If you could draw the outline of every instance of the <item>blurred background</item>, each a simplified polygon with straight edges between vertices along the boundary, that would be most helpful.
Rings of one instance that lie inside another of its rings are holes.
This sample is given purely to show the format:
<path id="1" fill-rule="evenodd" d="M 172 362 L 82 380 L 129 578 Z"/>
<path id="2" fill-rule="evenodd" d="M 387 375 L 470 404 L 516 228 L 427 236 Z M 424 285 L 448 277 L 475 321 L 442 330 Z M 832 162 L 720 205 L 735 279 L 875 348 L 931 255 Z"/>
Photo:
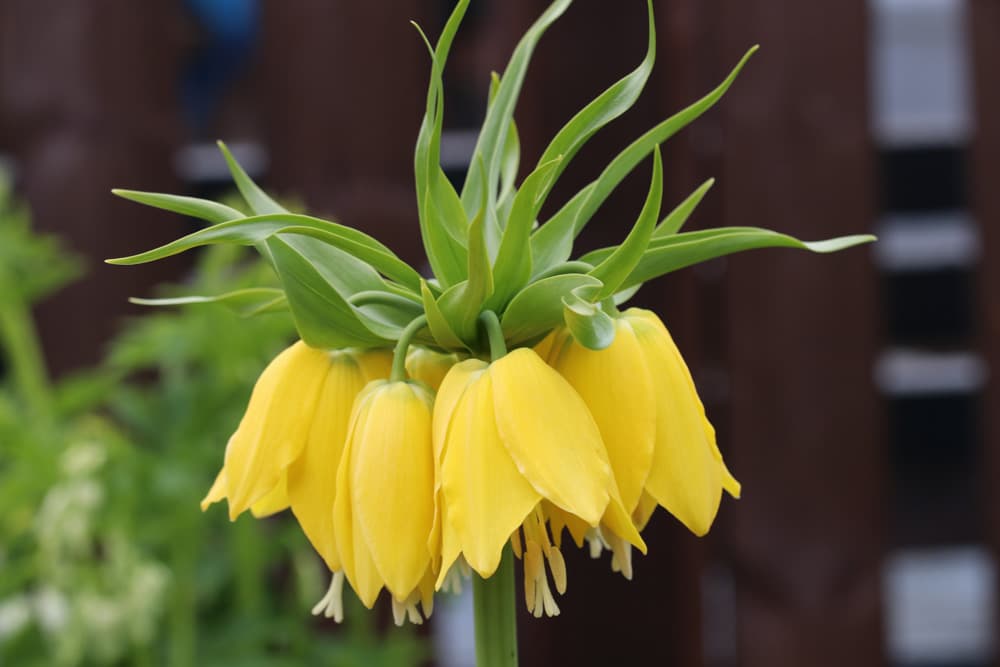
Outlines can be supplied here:
<path id="1" fill-rule="evenodd" d="M 881 236 L 877 245 L 826 257 L 781 250 L 758 251 L 680 271 L 643 288 L 636 302 L 659 310 L 689 362 L 731 468 L 745 487 L 742 501 L 726 501 L 711 536 L 698 541 L 661 511 L 648 529 L 650 548 L 630 584 L 580 553 L 567 553 L 571 582 L 558 619 L 520 620 L 523 665 L 843 666 L 966 667 L 996 664 L 1000 451 L 1000 298 L 1000 1 L 985 0 L 657 0 L 658 66 L 638 106 L 597 136 L 567 171 L 555 203 L 586 183 L 632 138 L 713 88 L 751 44 L 763 45 L 721 104 L 664 146 L 667 202 L 673 206 L 709 176 L 719 179 L 689 226 L 760 225 L 810 240 L 869 231 Z M 196 228 L 195 222 L 116 200 L 110 187 L 225 197 L 231 187 L 214 139 L 226 140 L 252 176 L 285 201 L 370 231 L 410 262 L 420 262 L 411 161 L 430 64 L 410 18 L 436 36 L 451 7 L 450 0 L 398 0 L 392 3 L 301 0 L 0 1 L 0 494 L 0 665 L 472 665 L 470 601 L 440 599 L 430 627 L 389 630 L 387 610 L 365 614 L 354 600 L 342 628 L 308 615 L 327 583 L 307 543 L 287 519 L 226 521 L 223 510 L 200 513 L 196 504 L 210 483 L 257 374 L 293 334 L 284 315 L 245 319 L 210 304 L 157 313 L 128 304 L 127 297 L 220 291 L 274 280 L 250 256 L 218 249 L 131 269 L 106 266 L 100 260 L 145 250 Z M 539 45 L 517 113 L 525 164 L 532 164 L 555 131 L 580 107 L 642 60 L 646 29 L 643 3 L 578 0 Z M 461 181 L 483 115 L 489 80 L 545 2 L 474 0 L 448 66 L 443 160 L 450 176 Z M 642 204 L 647 175 L 641 168 L 603 208 L 582 242 L 592 247 L 621 239 Z"/>

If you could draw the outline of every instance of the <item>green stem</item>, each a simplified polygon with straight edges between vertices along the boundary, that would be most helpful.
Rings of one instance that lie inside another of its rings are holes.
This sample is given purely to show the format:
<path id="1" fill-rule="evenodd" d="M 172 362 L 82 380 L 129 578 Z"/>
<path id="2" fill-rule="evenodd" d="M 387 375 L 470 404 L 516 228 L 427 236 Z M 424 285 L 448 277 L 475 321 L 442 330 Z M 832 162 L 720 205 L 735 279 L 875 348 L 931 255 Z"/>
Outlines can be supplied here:
<path id="1" fill-rule="evenodd" d="M 407 351 L 412 339 L 418 331 L 427 326 L 427 318 L 424 313 L 411 321 L 403 331 L 395 347 L 390 379 L 393 382 L 404 381 L 407 376 L 405 366 Z"/>
<path id="2" fill-rule="evenodd" d="M 0 304 L 0 346 L 4 349 L 12 378 L 18 393 L 30 411 L 36 414 L 44 414 L 50 406 L 50 395 L 49 378 L 34 323 L 27 305 L 13 299 Z"/>
<path id="3" fill-rule="evenodd" d="M 507 354 L 507 350 L 500 322 L 496 314 L 490 310 L 486 310 L 481 313 L 479 317 L 480 322 L 484 325 L 487 335 L 489 343 L 491 361 L 495 361 L 501 358 Z"/>
<path id="4" fill-rule="evenodd" d="M 504 550 L 500 565 L 494 574 L 487 580 L 473 574 L 474 617 L 476 646 L 476 667 L 514 667 L 518 665 L 516 627 L 514 560 L 509 544 Z"/>

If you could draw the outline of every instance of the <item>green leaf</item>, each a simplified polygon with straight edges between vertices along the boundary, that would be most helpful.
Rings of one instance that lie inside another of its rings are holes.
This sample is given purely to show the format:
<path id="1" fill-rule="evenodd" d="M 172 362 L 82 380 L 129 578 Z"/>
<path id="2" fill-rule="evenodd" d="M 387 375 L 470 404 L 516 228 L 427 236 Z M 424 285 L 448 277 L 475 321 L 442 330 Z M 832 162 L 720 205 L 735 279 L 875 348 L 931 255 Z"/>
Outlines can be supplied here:
<path id="1" fill-rule="evenodd" d="M 532 241 L 533 248 L 537 247 L 542 252 L 536 253 L 536 272 L 544 271 L 551 264 L 565 261 L 571 254 L 572 242 L 615 188 L 653 148 L 664 142 L 715 104 L 729 88 L 749 58 L 759 48 L 755 45 L 743 57 L 725 80 L 714 90 L 690 106 L 659 124 L 637 139 L 612 160 L 597 179 L 587 186 L 535 232 Z M 546 263 L 540 263 L 543 256 Z"/>
<path id="2" fill-rule="evenodd" d="M 711 178 L 706 181 L 668 214 L 652 233 L 654 239 L 671 235 L 677 233 L 693 212 L 710 188 L 714 185 L 715 179 Z"/>
<path id="3" fill-rule="evenodd" d="M 392 253 L 376 249 L 364 244 L 360 244 L 351 239 L 345 239 L 342 235 L 330 231 L 309 226 L 291 226 L 280 229 L 278 233 L 297 234 L 308 236 L 340 249 L 374 269 L 393 280 L 416 292 L 419 288 L 421 277 L 419 273 Z M 346 272 L 354 270 L 353 266 L 340 265 L 340 270 Z"/>
<path id="4" fill-rule="evenodd" d="M 421 286 L 421 292 L 424 310 L 428 320 L 428 327 L 437 344 L 443 348 L 454 350 L 463 349 L 465 345 L 454 331 L 437 304 L 435 298 L 425 281 Z"/>
<path id="5" fill-rule="evenodd" d="M 486 183 L 489 204 L 492 209 L 497 201 L 495 189 L 499 176 L 505 138 L 533 51 L 547 28 L 565 12 L 573 0 L 555 0 L 527 31 L 516 47 L 501 78 L 501 82 L 481 128 L 474 153 L 482 156 L 485 164 L 472 163 L 461 196 L 467 214 L 471 214 L 482 198 L 481 187 Z M 485 179 L 477 172 L 482 168 L 486 169 Z"/>
<path id="6" fill-rule="evenodd" d="M 482 206 L 470 226 L 469 235 L 468 270 L 468 279 L 453 286 L 440 297 L 438 304 L 442 312 L 460 338 L 468 345 L 474 345 L 478 334 L 478 316 L 488 298 L 492 295 L 494 288 L 493 275 L 486 243 L 487 208 L 484 200 Z"/>
<path id="7" fill-rule="evenodd" d="M 581 274 L 563 274 L 542 279 L 530 284 L 513 297 L 503 314 L 501 322 L 505 337 L 510 347 L 535 340 L 563 322 L 563 299 L 581 287 L 597 290 L 602 286 L 601 282 L 592 276 Z"/>
<path id="8" fill-rule="evenodd" d="M 201 219 L 213 223 L 219 223 L 245 217 L 245 214 L 235 209 L 217 202 L 191 197 L 167 194 L 135 191 L 122 189 L 113 189 L 112 193 L 125 199 L 149 206 Z"/>
<path id="9" fill-rule="evenodd" d="M 538 161 L 539 166 L 559 156 L 563 156 L 563 161 L 551 174 L 540 194 L 543 201 L 555 183 L 577 152 L 594 134 L 633 106 L 641 93 L 652 71 L 656 53 L 656 34 L 652 0 L 647 0 L 648 26 L 647 54 L 637 68 L 611 86 L 576 114 L 554 137 Z"/>
<path id="10" fill-rule="evenodd" d="M 210 296 L 192 295 L 188 296 L 165 298 L 129 298 L 130 302 L 139 305 L 161 307 L 169 307 L 194 304 L 217 303 L 227 306 L 241 315 L 256 314 L 263 307 L 272 307 L 276 301 L 284 301 L 284 295 L 282 290 L 274 288 L 246 288 Z"/>
<path id="11" fill-rule="evenodd" d="M 248 175 L 231 153 L 223 141 L 217 141 L 218 146 L 224 157 L 233 179 L 238 189 L 254 213 L 258 215 L 287 212 L 285 208 L 281 206 L 262 190 Z"/>
<path id="12" fill-rule="evenodd" d="M 599 301 L 612 296 L 640 261 L 649 244 L 661 206 L 663 185 L 662 161 L 658 145 L 653 152 L 653 161 L 652 178 L 648 194 L 636 223 L 624 242 L 617 246 L 613 252 L 590 271 L 591 275 L 602 281 L 604 287 L 594 295 L 593 300 Z"/>
<path id="13" fill-rule="evenodd" d="M 613 342 L 615 335 L 615 327 L 614 320 L 602 309 L 601 305 L 581 296 L 575 291 L 563 299 L 563 318 L 574 339 L 585 347 L 594 350 L 606 349 Z"/>
<path id="14" fill-rule="evenodd" d="M 516 180 L 520 162 L 520 146 L 519 137 L 515 121 L 512 116 L 505 137 L 500 172 L 500 192 L 498 196 L 498 208 L 512 197 L 515 190 Z M 495 72 L 491 72 L 491 81 L 489 95 L 488 109 L 491 107 L 500 85 L 500 76 Z M 503 227 L 507 218 L 504 214 L 500 216 L 501 227 Z"/>
<path id="15" fill-rule="evenodd" d="M 391 345 L 393 331 L 388 327 L 373 327 L 371 321 L 363 321 L 356 311 L 308 258 L 304 257 L 282 234 L 267 238 L 266 244 L 274 260 L 274 266 L 288 300 L 295 324 L 301 338 L 310 346 L 325 349 L 335 349 L 345 347 L 378 347 Z M 380 333 L 374 332 L 375 328 L 383 329 Z"/>
<path id="16" fill-rule="evenodd" d="M 442 72 L 455 35 L 470 1 L 460 0 L 450 16 L 434 50 L 425 113 L 418 136 L 414 157 L 414 164 L 419 222 L 425 250 L 432 270 L 443 286 L 447 287 L 463 280 L 466 262 L 463 242 L 466 232 L 466 216 L 463 207 L 453 204 L 459 197 L 440 167 L 440 145 L 443 122 L 443 91 Z"/>
<path id="17" fill-rule="evenodd" d="M 419 289 L 420 277 L 418 273 L 399 259 L 391 250 L 373 238 L 353 228 L 310 216 L 288 213 L 272 213 L 225 222 L 200 230 L 155 249 L 131 256 L 107 260 L 112 265 L 134 265 L 161 259 L 204 245 L 226 243 L 244 245 L 258 244 L 275 234 L 291 229 L 297 234 L 304 234 L 321 239 L 324 243 L 316 244 L 336 247 L 366 264 L 370 264 L 415 292 Z M 344 269 L 365 270 L 358 262 L 350 262 Z"/>
<path id="18" fill-rule="evenodd" d="M 494 294 L 488 305 L 490 309 L 496 310 L 502 307 L 508 299 L 530 280 L 532 264 L 530 238 L 531 229 L 541 205 L 539 198 L 547 178 L 560 162 L 561 158 L 556 158 L 541 165 L 528 175 L 514 198 L 509 219 L 503 233 L 499 249 L 493 270 Z"/>
<path id="19" fill-rule="evenodd" d="M 533 271 L 535 276 L 547 273 L 550 268 L 568 260 L 572 253 L 575 236 L 572 232 L 571 222 L 579 210 L 581 210 L 597 185 L 594 181 L 576 194 L 559 212 L 560 218 L 553 218 L 533 232 L 531 239 L 531 244 L 533 263 Z"/>
<path id="20" fill-rule="evenodd" d="M 622 284 L 622 290 L 679 269 L 714 258 L 752 249 L 778 247 L 802 249 L 817 253 L 831 253 L 877 240 L 873 235 L 854 235 L 813 242 L 804 242 L 791 236 L 764 229 L 748 227 L 723 228 L 678 234 L 654 240 L 636 267 Z"/>

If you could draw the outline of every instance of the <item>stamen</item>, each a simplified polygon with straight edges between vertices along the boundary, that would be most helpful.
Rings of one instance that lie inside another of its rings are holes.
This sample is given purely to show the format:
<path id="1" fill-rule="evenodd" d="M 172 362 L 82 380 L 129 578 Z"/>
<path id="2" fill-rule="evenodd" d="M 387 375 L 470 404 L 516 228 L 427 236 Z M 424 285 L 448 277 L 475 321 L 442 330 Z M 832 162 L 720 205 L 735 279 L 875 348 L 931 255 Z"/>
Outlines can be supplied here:
<path id="1" fill-rule="evenodd" d="M 524 555 L 524 576 L 525 598 L 528 611 L 540 616 L 541 608 L 540 592 L 536 589 L 539 578 L 545 579 L 541 550 L 537 543 L 529 539 L 526 543 Z"/>
<path id="2" fill-rule="evenodd" d="M 556 589 L 559 594 L 564 594 L 567 587 L 567 576 L 565 562 L 559 549 L 553 548 L 550 553 L 548 560 L 549 568 L 551 572 Z"/>
<path id="3" fill-rule="evenodd" d="M 401 627 L 406 619 L 406 606 L 398 601 L 393 596 L 391 600 L 392 611 L 394 622 L 397 627 Z"/>
<path id="4" fill-rule="evenodd" d="M 343 602 L 343 591 L 345 576 L 343 571 L 338 571 L 333 573 L 330 585 L 325 595 L 312 609 L 312 615 L 322 615 L 327 618 L 332 618 L 338 623 L 342 622 L 344 617 Z"/>

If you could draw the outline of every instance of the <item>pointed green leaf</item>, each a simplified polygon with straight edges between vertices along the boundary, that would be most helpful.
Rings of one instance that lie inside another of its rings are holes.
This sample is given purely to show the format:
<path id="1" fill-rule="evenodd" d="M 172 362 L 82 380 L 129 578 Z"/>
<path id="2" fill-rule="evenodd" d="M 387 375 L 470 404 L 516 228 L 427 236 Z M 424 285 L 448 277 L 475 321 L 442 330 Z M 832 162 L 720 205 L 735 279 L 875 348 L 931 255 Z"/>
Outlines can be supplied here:
<path id="1" fill-rule="evenodd" d="M 487 208 L 484 200 L 480 209 L 470 226 L 469 235 L 468 268 L 468 279 L 455 285 L 446 291 L 438 301 L 439 307 L 453 329 L 464 342 L 470 346 L 475 344 L 478 333 L 477 321 L 484 304 L 494 291 L 493 275 L 486 243 Z"/>
<path id="2" fill-rule="evenodd" d="M 149 206 L 204 220 L 213 223 L 218 223 L 245 217 L 245 214 L 235 209 L 217 202 L 191 197 L 167 194 L 136 191 L 121 189 L 113 189 L 112 193 L 125 199 Z"/>
<path id="3" fill-rule="evenodd" d="M 353 228 L 310 216 L 287 213 L 273 213 L 234 220 L 222 223 L 200 230 L 155 249 L 127 257 L 107 260 L 109 264 L 128 265 L 145 263 L 180 253 L 199 246 L 224 243 L 243 245 L 259 244 L 276 233 L 293 228 L 296 234 L 306 234 L 324 241 L 315 245 L 338 247 L 352 257 L 361 258 L 356 261 L 344 260 L 349 265 L 342 267 L 346 270 L 352 267 L 358 271 L 371 270 L 368 264 L 414 291 L 419 289 L 420 275 L 403 262 L 385 246 L 373 238 Z"/>
<path id="4" fill-rule="evenodd" d="M 261 307 L 269 306 L 279 299 L 285 299 L 282 290 L 275 288 L 247 288 L 216 295 L 208 296 L 192 295 L 179 297 L 161 298 L 142 298 L 134 297 L 129 299 L 130 302 L 139 305 L 162 307 L 170 307 L 195 304 L 216 303 L 224 305 L 240 314 L 257 313 Z"/>
<path id="5" fill-rule="evenodd" d="M 614 321 L 602 308 L 599 303 L 593 303 L 589 300 L 581 297 L 575 292 L 563 298 L 563 314 L 564 320 L 574 339 L 585 347 L 594 350 L 602 350 L 611 345 L 615 336 L 615 326 Z"/>
<path id="6" fill-rule="evenodd" d="M 300 337 L 310 346 L 325 349 L 335 349 L 345 347 L 369 347 L 386 346 L 391 343 L 393 331 L 383 326 L 382 336 L 375 332 L 370 322 L 363 321 L 355 310 L 310 260 L 300 254 L 299 250 L 282 235 L 268 237 L 266 243 L 274 260 L 274 265 L 287 298 Z"/>
<path id="7" fill-rule="evenodd" d="M 493 271 L 495 290 L 494 294 L 487 307 L 493 310 L 500 309 L 511 296 L 522 288 L 530 280 L 532 264 L 530 238 L 531 227 L 541 206 L 540 195 L 551 172 L 558 167 L 562 159 L 558 157 L 541 165 L 526 177 L 513 202 L 509 219 L 504 230 Z"/>
<path id="8" fill-rule="evenodd" d="M 435 275 L 445 288 L 465 279 L 465 252 L 462 241 L 464 237 L 467 218 L 462 207 L 460 215 L 455 215 L 453 201 L 458 197 L 440 167 L 440 145 L 443 120 L 443 93 L 442 72 L 455 35 L 467 9 L 470 0 L 460 0 L 456 5 L 443 30 L 434 51 L 425 113 L 418 136 L 414 157 L 414 164 L 418 212 L 421 234 L 428 260 Z"/>
<path id="9" fill-rule="evenodd" d="M 574 290 L 584 287 L 597 291 L 602 285 L 599 280 L 591 276 L 582 274 L 563 274 L 542 279 L 530 284 L 513 297 L 505 310 L 501 319 L 501 324 L 509 347 L 536 340 L 563 322 L 563 298 L 569 296 Z"/>
<path id="10" fill-rule="evenodd" d="M 748 51 L 724 81 L 714 90 L 690 106 L 659 124 L 640 137 L 614 158 L 597 179 L 587 186 L 533 234 L 532 246 L 549 252 L 544 253 L 545 264 L 541 263 L 542 255 L 536 253 L 536 272 L 542 271 L 550 265 L 568 259 L 571 253 L 572 242 L 615 188 L 654 147 L 662 143 L 714 105 L 729 88 L 751 55 L 757 51 L 756 45 Z"/>
<path id="11" fill-rule="evenodd" d="M 504 140 L 500 174 L 500 190 L 497 201 L 501 204 L 509 202 L 515 190 L 515 184 L 520 162 L 520 146 L 519 137 L 515 121 L 512 116 Z M 490 87 L 488 109 L 492 104 L 500 85 L 500 76 L 495 72 L 491 72 L 491 83 Z M 507 215 L 499 215 L 501 229 L 506 223 Z"/>
<path id="12" fill-rule="evenodd" d="M 437 344 L 443 348 L 454 350 L 464 349 L 465 345 L 454 331 L 437 304 L 433 294 L 425 281 L 421 286 L 421 292 L 424 308 L 428 321 L 428 327 Z"/>
<path id="13" fill-rule="evenodd" d="M 639 263 L 622 285 L 622 289 L 642 283 L 675 270 L 718 257 L 752 249 L 778 247 L 802 249 L 817 253 L 830 253 L 877 240 L 873 235 L 854 235 L 813 242 L 804 242 L 793 237 L 764 229 L 746 227 L 724 228 L 677 234 L 655 240 L 646 251 Z"/>
<path id="14" fill-rule="evenodd" d="M 379 272 L 416 292 L 419 288 L 421 277 L 419 273 L 392 253 L 381 250 L 359 243 L 352 239 L 346 239 L 341 234 L 310 226 L 291 226 L 280 229 L 277 233 L 305 235 L 342 250 L 346 253 Z M 349 266 L 342 264 L 337 268 L 343 272 L 356 271 L 357 262 L 351 262 Z"/>
<path id="15" fill-rule="evenodd" d="M 482 197 L 481 187 L 486 183 L 489 204 L 492 209 L 497 201 L 496 190 L 503 153 L 504 141 L 533 51 L 548 27 L 566 11 L 572 0 L 555 0 L 527 31 L 516 47 L 501 78 L 501 83 L 483 123 L 474 153 L 482 156 L 486 170 L 485 179 L 477 171 L 482 168 L 474 161 L 470 166 L 470 170 L 463 189 L 461 198 L 467 213 L 471 214 L 479 204 Z"/>
<path id="16" fill-rule="evenodd" d="M 653 152 L 653 161 L 652 178 L 648 194 L 639 216 L 633 228 L 623 243 L 616 247 L 613 252 L 590 271 L 590 275 L 600 279 L 604 286 L 592 299 L 598 301 L 611 297 L 640 261 L 649 244 L 661 206 L 663 184 L 662 161 L 658 145 Z"/>
<path id="17" fill-rule="evenodd" d="M 225 159 L 236 186 L 255 214 L 260 215 L 272 213 L 283 213 L 287 210 L 281 206 L 268 195 L 251 179 L 226 146 L 221 140 L 217 144 Z"/>
<path id="18" fill-rule="evenodd" d="M 656 52 L 656 34 L 652 0 L 647 0 L 648 26 L 647 54 L 637 68 L 611 86 L 576 114 L 554 137 L 538 161 L 539 166 L 559 156 L 563 156 L 563 162 L 553 171 L 541 192 L 543 201 L 558 178 L 578 151 L 594 134 L 633 106 L 643 89 L 653 68 Z"/>
<path id="19" fill-rule="evenodd" d="M 707 192 L 713 186 L 715 179 L 711 178 L 700 186 L 665 217 L 653 232 L 654 239 L 671 235 L 677 233 L 693 212 Z"/>

